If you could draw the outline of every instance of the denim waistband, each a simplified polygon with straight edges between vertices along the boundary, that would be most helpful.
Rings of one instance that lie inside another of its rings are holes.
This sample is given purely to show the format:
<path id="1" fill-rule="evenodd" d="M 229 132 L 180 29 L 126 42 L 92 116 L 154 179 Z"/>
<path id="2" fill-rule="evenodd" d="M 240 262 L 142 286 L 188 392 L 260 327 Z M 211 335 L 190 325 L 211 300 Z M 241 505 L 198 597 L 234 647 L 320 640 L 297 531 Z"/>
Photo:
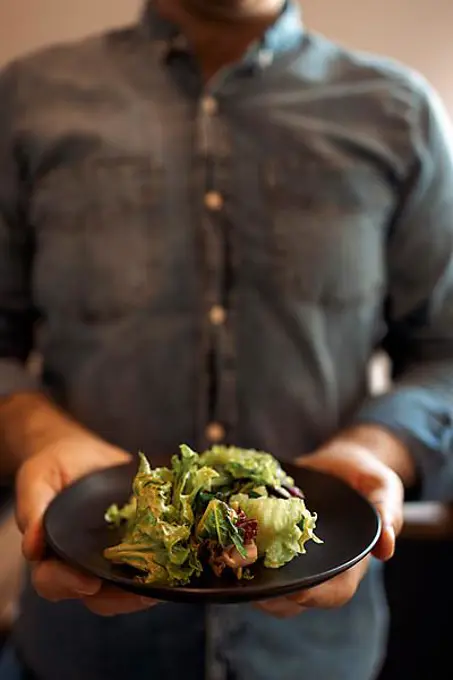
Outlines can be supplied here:
<path id="1" fill-rule="evenodd" d="M 12 643 L 8 643 L 0 655 L 0 680 L 39 680 L 35 674 L 22 662 L 17 651 Z"/>

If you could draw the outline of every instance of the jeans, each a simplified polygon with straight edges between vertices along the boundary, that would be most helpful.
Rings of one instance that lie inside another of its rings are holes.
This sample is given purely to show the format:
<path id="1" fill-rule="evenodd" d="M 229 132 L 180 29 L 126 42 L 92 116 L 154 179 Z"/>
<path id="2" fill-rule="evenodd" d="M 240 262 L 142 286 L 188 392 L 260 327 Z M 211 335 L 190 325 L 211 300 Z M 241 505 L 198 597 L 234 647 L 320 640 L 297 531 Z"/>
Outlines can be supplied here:
<path id="1" fill-rule="evenodd" d="M 7 645 L 0 656 L 0 680 L 31 680 L 29 675 L 22 666 L 16 655 L 12 645 Z"/>
<path id="2" fill-rule="evenodd" d="M 248 606 L 225 606 L 211 607 L 209 612 L 194 605 L 165 604 L 138 614 L 104 619 L 93 615 L 78 602 L 49 603 L 38 597 L 29 584 L 25 589 L 14 633 L 14 642 L 19 656 L 40 680 L 121 680 L 125 678 L 142 677 L 151 680 L 213 680 L 218 670 L 230 669 L 228 680 L 355 680 L 376 680 L 385 650 L 387 621 L 387 612 L 382 580 L 382 565 L 373 559 L 369 571 L 352 601 L 340 609 L 330 611 L 312 610 L 293 620 L 275 620 Z M 15 663 L 8 671 L 0 665 L 0 680 L 29 680 Z"/>

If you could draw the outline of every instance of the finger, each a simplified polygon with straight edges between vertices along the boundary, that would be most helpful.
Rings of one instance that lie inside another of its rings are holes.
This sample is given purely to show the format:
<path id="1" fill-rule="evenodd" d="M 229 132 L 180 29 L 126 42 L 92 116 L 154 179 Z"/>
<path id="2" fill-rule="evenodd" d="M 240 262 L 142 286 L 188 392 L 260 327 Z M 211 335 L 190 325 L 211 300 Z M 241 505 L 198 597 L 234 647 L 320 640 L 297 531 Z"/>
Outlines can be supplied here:
<path id="1" fill-rule="evenodd" d="M 306 590 L 291 596 L 287 598 L 293 601 L 304 607 L 327 609 L 341 607 L 351 600 L 355 594 L 359 585 L 367 570 L 369 562 L 369 556 L 356 565 L 342 574 L 325 583 Z"/>
<path id="2" fill-rule="evenodd" d="M 397 476 L 392 473 L 384 477 L 381 485 L 368 494 L 368 498 L 380 514 L 382 525 L 381 534 L 377 544 L 373 551 L 373 555 L 379 559 L 385 561 L 390 559 L 394 556 L 396 541 L 396 537 L 401 531 L 403 524 L 404 491 L 402 484 Z"/>
<path id="3" fill-rule="evenodd" d="M 255 607 L 264 613 L 273 617 L 281 619 L 293 618 L 303 613 L 307 608 L 298 604 L 298 603 L 287 598 L 276 598 L 271 600 L 261 601 L 255 604 Z"/>
<path id="4" fill-rule="evenodd" d="M 396 475 L 389 470 L 389 474 L 384 475 L 378 485 L 367 493 L 368 500 L 375 506 L 381 516 L 383 527 L 392 526 L 397 536 L 400 532 L 403 524 L 404 489 L 401 481 Z"/>
<path id="5" fill-rule="evenodd" d="M 53 602 L 71 599 L 79 599 L 89 595 L 93 595 L 101 589 L 101 583 L 100 579 L 78 571 L 63 563 L 56 560 L 48 560 L 35 565 L 32 571 L 32 581 L 35 588 L 40 596 Z"/>
<path id="6" fill-rule="evenodd" d="M 46 509 L 55 496 L 63 488 L 63 482 L 59 473 L 52 468 L 43 470 L 31 463 L 25 465 L 20 472 L 17 481 L 17 492 L 16 517 L 19 528 L 24 535 L 23 546 L 24 557 L 28 560 L 33 561 L 41 559 L 44 548 L 44 541 L 42 527 L 42 518 Z"/>
<path id="7" fill-rule="evenodd" d="M 395 552 L 396 542 L 396 537 L 395 532 L 392 526 L 383 526 L 381 532 L 379 539 L 372 553 L 376 558 L 382 561 L 387 561 L 392 558 Z"/>
<path id="8" fill-rule="evenodd" d="M 42 559 L 45 549 L 45 542 L 43 526 L 41 522 L 37 522 L 37 523 L 30 525 L 25 532 L 22 543 L 22 551 L 25 558 L 29 561 L 38 561 Z"/>
<path id="9" fill-rule="evenodd" d="M 132 593 L 129 593 L 113 586 L 103 585 L 102 589 L 94 595 L 84 598 L 84 603 L 91 612 L 101 616 L 112 616 L 124 614 L 129 614 L 141 611 L 146 610 L 158 604 L 158 601 L 148 598 L 141 597 Z"/>

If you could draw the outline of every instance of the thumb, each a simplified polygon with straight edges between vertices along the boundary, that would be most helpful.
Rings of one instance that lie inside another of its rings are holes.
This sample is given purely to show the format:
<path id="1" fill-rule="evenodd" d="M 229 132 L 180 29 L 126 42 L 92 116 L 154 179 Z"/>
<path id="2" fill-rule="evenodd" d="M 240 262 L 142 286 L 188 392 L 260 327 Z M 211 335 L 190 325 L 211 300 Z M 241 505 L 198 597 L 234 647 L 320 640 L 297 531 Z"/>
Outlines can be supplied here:
<path id="1" fill-rule="evenodd" d="M 378 559 L 382 561 L 387 561 L 393 557 L 395 551 L 396 541 L 396 536 L 394 528 L 390 525 L 383 525 L 379 539 L 373 551 L 373 555 Z"/>
<path id="2" fill-rule="evenodd" d="M 19 528 L 23 535 L 23 553 L 25 558 L 30 561 L 38 561 L 43 555 L 45 547 L 42 519 L 47 508 L 56 495 L 63 488 L 63 481 L 58 471 L 52 467 L 46 469 L 38 458 L 25 464 L 18 476 L 16 488 L 16 517 Z"/>
<path id="3" fill-rule="evenodd" d="M 386 561 L 393 557 L 396 543 L 396 538 L 402 529 L 403 519 L 404 489 L 401 481 L 397 475 L 388 469 L 381 476 L 381 483 L 367 494 L 368 500 L 373 504 L 380 516 L 382 525 L 380 537 L 373 552 L 374 556 L 381 560 Z"/>
<path id="4" fill-rule="evenodd" d="M 54 498 L 59 493 L 71 482 L 95 470 L 130 462 L 131 456 L 120 449 L 109 446 L 99 445 L 98 440 L 90 441 L 87 456 L 70 457 L 72 463 L 68 466 L 66 459 L 58 455 L 41 454 L 28 460 L 19 471 L 16 487 L 16 514 L 18 526 L 23 535 L 23 552 L 26 559 L 32 561 L 40 560 L 44 554 L 45 545 L 42 521 L 45 511 Z M 78 452 L 82 451 L 87 442 L 83 442 L 77 445 Z"/>

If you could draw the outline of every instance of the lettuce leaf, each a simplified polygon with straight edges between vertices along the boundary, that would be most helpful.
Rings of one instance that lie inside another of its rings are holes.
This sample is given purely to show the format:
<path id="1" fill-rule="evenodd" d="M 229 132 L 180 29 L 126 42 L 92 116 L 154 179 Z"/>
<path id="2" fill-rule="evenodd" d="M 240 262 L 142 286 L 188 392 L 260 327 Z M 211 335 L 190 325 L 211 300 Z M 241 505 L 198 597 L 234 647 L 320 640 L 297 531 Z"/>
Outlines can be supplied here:
<path id="1" fill-rule="evenodd" d="M 282 469 L 278 461 L 269 454 L 253 450 L 218 446 L 200 455 L 187 446 L 181 446 L 179 455 L 173 456 L 170 467 L 152 468 L 144 455 L 140 454 L 139 468 L 133 483 L 133 496 L 123 508 L 113 505 L 106 511 L 106 521 L 116 526 L 124 526 L 124 534 L 120 543 L 104 551 L 105 557 L 114 562 L 127 565 L 141 572 L 139 579 L 146 584 L 178 586 L 188 584 L 194 575 L 200 575 L 203 567 L 199 558 L 199 549 L 204 544 L 211 544 L 222 550 L 234 546 L 243 557 L 247 556 L 243 530 L 238 523 L 239 508 L 251 520 L 257 520 L 258 530 L 256 540 L 259 556 L 263 558 L 265 567 L 278 568 L 305 551 L 306 541 L 322 542 L 315 536 L 316 516 L 308 511 L 303 500 L 297 497 L 279 498 L 268 494 L 283 486 L 291 486 L 295 483 Z"/>
<path id="2" fill-rule="evenodd" d="M 187 446 L 183 445 L 181 448 L 181 455 L 179 458 L 175 456 L 172 461 L 172 467 L 174 471 L 173 498 L 173 504 L 179 513 L 180 521 L 190 526 L 195 522 L 193 507 L 195 499 L 199 492 L 210 492 L 213 480 L 218 477 L 218 473 L 214 470 L 206 466 L 199 468 L 199 456 Z"/>
<path id="3" fill-rule="evenodd" d="M 294 486 L 294 481 L 283 470 L 277 460 L 270 454 L 254 450 L 243 449 L 236 447 L 215 446 L 200 456 L 200 464 L 213 468 L 220 473 L 219 480 L 215 485 L 226 484 L 232 479 L 237 480 L 249 480 L 258 486 L 265 485 L 278 487 L 284 484 Z"/>
<path id="4" fill-rule="evenodd" d="M 242 536 L 234 520 L 237 518 L 236 513 L 223 501 L 216 499 L 212 499 L 208 505 L 196 528 L 196 535 L 199 540 L 212 540 L 219 543 L 224 549 L 234 545 L 243 557 L 247 556 Z"/>
<path id="5" fill-rule="evenodd" d="M 205 467 L 199 468 L 198 455 L 187 447 L 181 447 L 181 457 L 173 457 L 172 468 L 152 468 L 144 455 L 140 453 L 140 462 L 139 469 L 133 483 L 133 499 L 129 506 L 135 505 L 135 514 L 111 507 L 107 512 L 107 516 L 117 522 L 119 516 L 127 516 L 129 520 L 122 542 L 104 551 L 104 557 L 116 563 L 126 564 L 139 570 L 146 575 L 140 579 L 147 584 L 176 585 L 183 585 L 189 582 L 193 575 L 201 573 L 202 567 L 198 558 L 198 547 L 191 539 L 195 517 L 191 506 L 195 497 L 201 489 L 209 491 L 212 479 L 218 475 L 214 470 Z"/>
<path id="6" fill-rule="evenodd" d="M 189 447 L 184 445 L 180 447 L 180 456 L 173 456 L 172 460 L 173 480 L 173 485 L 172 498 L 174 507 L 179 511 L 181 507 L 181 498 L 192 473 L 197 471 L 198 467 L 198 462 L 199 456 Z"/>
<path id="7" fill-rule="evenodd" d="M 257 519 L 258 525 L 258 532 L 256 540 L 259 556 L 264 558 L 264 566 L 270 568 L 278 568 L 290 561 L 296 556 L 306 552 L 305 545 L 310 539 L 317 543 L 323 543 L 314 533 L 317 516 L 308 511 L 303 500 L 298 498 L 282 499 L 270 497 L 251 498 L 244 494 L 239 494 L 231 498 L 231 503 L 241 508 L 249 518 Z"/>
<path id="8" fill-rule="evenodd" d="M 108 523 L 118 527 L 124 522 L 130 523 L 135 519 L 136 513 L 136 500 L 134 496 L 121 508 L 116 504 L 112 504 L 105 513 L 105 521 Z"/>

